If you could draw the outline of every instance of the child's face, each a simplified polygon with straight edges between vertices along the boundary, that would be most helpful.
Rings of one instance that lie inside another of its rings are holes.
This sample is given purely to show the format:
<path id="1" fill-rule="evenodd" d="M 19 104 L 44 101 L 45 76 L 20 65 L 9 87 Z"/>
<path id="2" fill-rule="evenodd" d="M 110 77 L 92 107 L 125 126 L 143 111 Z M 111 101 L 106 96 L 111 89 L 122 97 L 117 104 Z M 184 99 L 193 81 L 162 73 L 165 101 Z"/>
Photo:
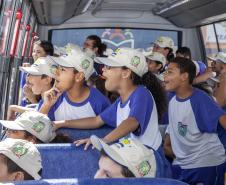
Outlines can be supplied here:
<path id="1" fill-rule="evenodd" d="M 7 138 L 18 139 L 26 139 L 25 136 L 25 131 L 16 130 L 12 130 L 8 129 L 6 132 Z"/>
<path id="2" fill-rule="evenodd" d="M 103 71 L 102 75 L 106 78 L 105 82 L 105 86 L 106 90 L 111 91 L 111 92 L 114 91 L 119 92 L 117 91 L 119 88 L 119 83 L 121 82 L 122 78 L 122 68 L 120 67 L 113 67 L 105 66 L 103 69 Z"/>
<path id="3" fill-rule="evenodd" d="M 49 85 L 48 84 L 48 82 L 46 78 L 42 78 L 39 74 L 38 76 L 36 75 L 30 75 L 30 73 L 27 77 L 27 81 L 29 85 L 29 86 L 34 94 L 37 95 L 39 95 L 43 93 L 44 90 L 45 92 L 45 86 Z"/>
<path id="4" fill-rule="evenodd" d="M 63 92 L 64 91 L 66 91 L 72 88 L 75 82 L 75 77 L 74 68 L 68 68 L 60 66 L 59 66 L 56 73 L 56 88 Z"/>
<path id="5" fill-rule="evenodd" d="M 148 70 L 153 73 L 156 74 L 158 73 L 160 68 L 161 68 L 161 64 L 159 64 L 156 62 L 152 60 L 148 59 L 147 64 L 148 62 Z"/>
<path id="6" fill-rule="evenodd" d="M 12 181 L 14 180 L 12 175 L 9 173 L 8 172 L 8 168 L 4 160 L 5 157 L 1 154 L 0 155 L 0 167 L 1 171 L 0 176 L 0 182 L 5 182 Z"/>
<path id="7" fill-rule="evenodd" d="M 0 154 L 0 182 L 18 181 L 20 181 L 24 180 L 24 177 L 23 172 L 19 172 L 21 171 L 9 173 L 7 165 L 5 160 L 5 156 L 2 154 Z"/>
<path id="8" fill-rule="evenodd" d="M 164 55 L 165 56 L 167 56 L 168 52 L 169 52 L 168 49 L 163 48 L 159 46 L 156 44 L 154 44 L 153 48 L 153 52 L 158 52 Z"/>
<path id="9" fill-rule="evenodd" d="M 33 48 L 33 51 L 32 56 L 35 62 L 38 58 L 42 57 L 45 57 L 46 55 L 46 54 L 43 48 L 41 47 L 37 44 L 35 44 Z"/>
<path id="10" fill-rule="evenodd" d="M 105 156 L 101 156 L 100 160 L 99 161 L 99 168 L 97 172 L 96 173 L 94 178 L 125 178 L 122 174 L 122 167 L 118 164 L 109 158 L 110 157 Z"/>
<path id="11" fill-rule="evenodd" d="M 164 76 L 164 81 L 165 89 L 168 91 L 176 91 L 180 86 L 182 82 L 183 75 L 184 74 L 180 73 L 180 69 L 178 68 L 177 64 L 173 63 L 170 63 L 168 66 L 168 67 Z"/>

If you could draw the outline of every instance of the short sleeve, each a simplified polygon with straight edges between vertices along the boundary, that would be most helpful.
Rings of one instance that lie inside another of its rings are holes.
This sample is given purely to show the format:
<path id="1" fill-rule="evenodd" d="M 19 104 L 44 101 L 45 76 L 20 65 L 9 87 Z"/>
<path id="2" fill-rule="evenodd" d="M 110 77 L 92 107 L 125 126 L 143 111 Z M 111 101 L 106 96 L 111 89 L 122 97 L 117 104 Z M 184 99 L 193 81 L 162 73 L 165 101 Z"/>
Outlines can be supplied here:
<path id="1" fill-rule="evenodd" d="M 191 99 L 191 104 L 195 117 L 197 125 L 200 131 L 200 132 L 215 133 L 217 132 L 217 128 L 219 119 L 221 116 L 225 114 L 222 108 L 210 97 L 205 93 L 200 90 L 196 90 L 195 94 Z"/>
<path id="2" fill-rule="evenodd" d="M 117 99 L 112 105 L 104 110 L 100 115 L 100 116 L 104 123 L 108 125 L 113 127 L 117 127 L 117 121 L 116 123 L 117 115 L 117 108 L 119 101 L 119 99 Z"/>
<path id="3" fill-rule="evenodd" d="M 91 92 L 90 90 L 91 95 L 89 100 L 93 109 L 93 111 L 94 111 L 96 115 L 98 115 L 103 112 L 106 108 L 110 106 L 110 102 L 108 98 L 103 95 L 100 91 L 95 88 L 91 87 Z"/>
<path id="4" fill-rule="evenodd" d="M 150 92 L 146 89 L 144 88 L 140 88 L 133 96 L 131 99 L 130 104 L 130 110 L 129 117 L 132 117 L 136 119 L 139 124 L 139 128 L 133 133 L 136 135 L 142 135 L 145 131 L 150 120 L 153 109 L 153 99 Z M 157 112 L 156 110 L 156 114 L 157 116 Z M 159 118 L 155 119 L 158 120 L 158 119 Z"/>

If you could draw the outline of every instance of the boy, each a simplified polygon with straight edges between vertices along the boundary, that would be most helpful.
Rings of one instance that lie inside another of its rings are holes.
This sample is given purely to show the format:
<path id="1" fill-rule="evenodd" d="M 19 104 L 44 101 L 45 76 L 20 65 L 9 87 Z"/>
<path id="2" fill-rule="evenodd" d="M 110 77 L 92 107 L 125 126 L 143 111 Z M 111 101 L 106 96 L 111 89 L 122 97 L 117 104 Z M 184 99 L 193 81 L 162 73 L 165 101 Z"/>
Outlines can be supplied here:
<path id="1" fill-rule="evenodd" d="M 190 184 L 198 184 L 211 185 L 215 184 L 219 185 L 223 185 L 224 181 L 223 176 L 224 172 L 225 152 L 224 148 L 217 135 L 217 130 L 218 120 L 224 129 L 226 129 L 226 116 L 222 109 L 206 94 L 202 91 L 194 88 L 191 86 L 196 75 L 196 68 L 194 64 L 191 60 L 185 58 L 177 57 L 168 66 L 166 74 L 164 78 L 166 91 L 174 92 L 169 103 L 168 117 L 169 121 L 168 133 L 169 133 L 173 151 L 176 157 L 174 164 L 180 166 L 182 170 L 180 180 L 184 181 Z"/>
<path id="2" fill-rule="evenodd" d="M 95 88 L 87 86 L 86 82 L 92 74 L 94 70 L 93 65 L 93 60 L 81 51 L 77 50 L 73 47 L 68 47 L 66 55 L 59 57 L 51 57 L 59 66 L 56 73 L 56 80 L 55 87 L 45 93 L 43 105 L 41 106 L 40 111 L 41 113 L 48 114 L 49 118 L 53 121 L 64 120 L 70 120 L 89 117 L 95 116 L 102 112 L 105 108 L 109 106 L 110 104 L 109 100 Z"/>
<path id="3" fill-rule="evenodd" d="M 41 159 L 40 154 L 35 145 L 30 142 L 24 140 L 18 139 L 12 139 L 8 138 L 3 141 L 0 142 L 0 167 L 1 171 L 0 176 L 0 182 L 18 181 L 29 180 L 37 180 L 41 179 L 41 169 L 42 171 Z"/>

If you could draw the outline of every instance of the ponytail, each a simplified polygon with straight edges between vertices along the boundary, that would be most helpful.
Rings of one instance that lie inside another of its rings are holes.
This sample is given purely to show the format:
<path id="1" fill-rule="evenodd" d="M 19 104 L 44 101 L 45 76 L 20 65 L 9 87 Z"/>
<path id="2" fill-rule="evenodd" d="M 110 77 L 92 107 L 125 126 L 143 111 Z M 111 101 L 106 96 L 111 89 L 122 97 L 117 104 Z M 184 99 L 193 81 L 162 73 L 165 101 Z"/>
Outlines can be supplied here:
<path id="1" fill-rule="evenodd" d="M 53 143 L 72 143 L 73 142 L 71 138 L 69 136 L 62 133 L 57 133 L 56 137 L 50 142 Z"/>
<path id="2" fill-rule="evenodd" d="M 165 91 L 162 85 L 159 80 L 155 75 L 150 72 L 145 73 L 143 76 L 144 77 L 139 77 L 139 76 L 132 72 L 131 78 L 134 84 L 137 85 L 142 85 L 146 86 L 147 89 L 151 92 L 156 104 L 158 116 L 158 119 L 161 120 L 163 115 L 167 110 L 167 99 Z"/>
<path id="3" fill-rule="evenodd" d="M 170 63 L 175 57 L 174 56 L 173 49 L 171 48 L 167 48 L 169 47 L 165 48 L 169 50 L 169 51 L 166 57 L 166 58 Z"/>

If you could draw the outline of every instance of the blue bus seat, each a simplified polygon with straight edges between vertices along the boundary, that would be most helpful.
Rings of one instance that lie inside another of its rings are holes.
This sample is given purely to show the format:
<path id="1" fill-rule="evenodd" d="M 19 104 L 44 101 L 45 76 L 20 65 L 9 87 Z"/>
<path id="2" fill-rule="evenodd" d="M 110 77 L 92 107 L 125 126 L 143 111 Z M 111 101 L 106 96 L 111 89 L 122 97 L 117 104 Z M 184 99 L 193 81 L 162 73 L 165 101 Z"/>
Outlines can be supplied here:
<path id="1" fill-rule="evenodd" d="M 113 129 L 112 127 L 105 125 L 100 128 L 96 129 L 78 129 L 66 128 L 62 128 L 57 130 L 58 133 L 62 133 L 68 135 L 72 140 L 76 140 L 90 137 L 91 135 L 95 135 L 101 138 L 103 137 L 112 131 Z"/>
<path id="2" fill-rule="evenodd" d="M 12 183 L 7 183 L 7 185 L 188 185 L 188 184 L 175 180 L 171 179 L 161 178 L 126 178 L 122 179 L 51 179 L 45 180 L 45 179 L 37 181 L 23 181 Z"/>
<path id="3" fill-rule="evenodd" d="M 37 147 L 41 154 L 42 160 L 43 169 L 42 172 L 42 177 L 46 179 L 69 178 L 93 178 L 98 168 L 98 163 L 100 155 L 100 153 L 96 150 L 88 149 L 90 150 L 84 151 L 84 146 L 77 147 L 73 144 L 38 144 Z"/>

